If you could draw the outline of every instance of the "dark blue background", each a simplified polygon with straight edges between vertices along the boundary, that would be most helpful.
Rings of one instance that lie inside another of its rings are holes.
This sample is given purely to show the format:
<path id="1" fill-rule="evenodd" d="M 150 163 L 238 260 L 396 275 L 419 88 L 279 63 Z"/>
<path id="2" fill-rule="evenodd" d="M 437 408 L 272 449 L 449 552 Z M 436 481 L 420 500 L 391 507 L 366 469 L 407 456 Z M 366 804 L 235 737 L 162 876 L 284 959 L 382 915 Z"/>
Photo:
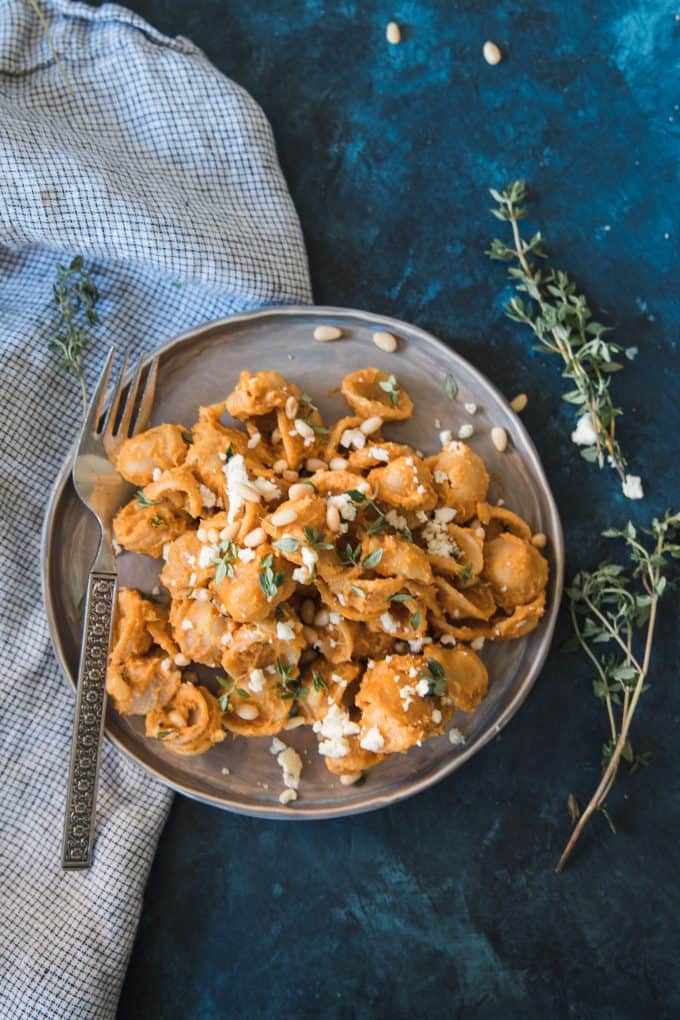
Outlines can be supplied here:
<path id="1" fill-rule="evenodd" d="M 656 512 L 678 497 L 678 310 L 672 289 L 673 254 L 677 255 L 677 130 L 680 118 L 675 49 L 680 25 L 668 0 L 398 3 L 393 9 L 369 0 L 339 3 L 137 0 L 130 5 L 166 33 L 187 35 L 260 102 L 273 124 L 282 162 L 305 232 L 317 302 L 371 309 L 418 323 L 452 343 L 510 396 L 523 389 L 530 395 L 524 417 L 543 458 L 564 518 L 569 574 L 604 555 L 603 526 Z M 370 1018 L 419 1016 L 639 1018 L 678 1015 L 678 765 L 677 603 L 666 600 L 650 689 L 634 729 L 639 746 L 654 751 L 650 768 L 620 782 L 609 802 L 619 833 L 596 818 L 566 874 L 551 871 L 568 833 L 567 793 L 586 800 L 596 782 L 605 721 L 584 662 L 555 648 L 531 697 L 504 734 L 453 777 L 416 799 L 377 814 L 318 824 L 278 824 L 240 818 L 177 798 L 154 865 L 120 1009 L 121 1018 Z M 615 476 L 584 464 L 568 440 L 572 420 L 555 364 L 532 352 L 527 334 L 501 314 L 505 270 L 482 254 L 496 227 L 486 189 L 523 175 L 533 184 L 532 207 L 556 262 L 573 272 L 624 344 L 640 347 L 640 357 L 615 379 L 615 394 L 626 409 L 620 436 L 633 466 L 644 476 L 649 498 L 634 505 L 621 498 Z M 492 69 L 480 55 L 487 37 L 501 45 L 505 61 Z M 402 45 L 389 48 L 383 33 L 390 17 L 404 25 Z"/>

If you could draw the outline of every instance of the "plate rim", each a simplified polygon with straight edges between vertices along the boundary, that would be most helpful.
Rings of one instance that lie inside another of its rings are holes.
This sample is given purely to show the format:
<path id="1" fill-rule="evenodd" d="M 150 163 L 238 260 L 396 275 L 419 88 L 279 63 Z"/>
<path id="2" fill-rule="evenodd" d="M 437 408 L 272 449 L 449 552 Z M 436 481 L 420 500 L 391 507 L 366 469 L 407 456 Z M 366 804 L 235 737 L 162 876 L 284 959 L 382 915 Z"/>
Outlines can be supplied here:
<path id="1" fill-rule="evenodd" d="M 418 326 L 393 317 L 340 306 L 284 304 L 270 305 L 204 322 L 172 338 L 142 358 L 145 366 L 153 357 L 161 357 L 177 347 L 200 338 L 202 333 L 243 322 L 275 316 L 305 317 L 314 319 L 350 317 L 397 334 L 415 335 L 428 346 L 434 347 L 454 363 L 462 364 L 489 389 L 497 401 L 511 414 L 525 447 L 522 460 L 528 455 L 530 468 L 540 484 L 547 504 L 552 542 L 554 585 L 553 600 L 540 625 L 545 634 L 535 657 L 517 690 L 495 723 L 469 747 L 420 778 L 385 794 L 373 794 L 354 805 L 317 808 L 305 807 L 304 799 L 297 801 L 294 809 L 273 803 L 266 808 L 254 807 L 173 781 L 152 765 L 145 761 L 105 724 L 104 734 L 124 755 L 166 786 L 191 799 L 242 815 L 272 820 L 311 821 L 347 817 L 376 810 L 398 803 L 431 787 L 458 769 L 502 731 L 518 711 L 533 688 L 542 670 L 551 647 L 563 593 L 565 560 L 563 528 L 557 505 L 536 447 L 524 423 L 511 409 L 509 402 L 492 381 L 472 363 L 437 337 Z M 55 512 L 71 473 L 74 445 L 66 455 L 54 482 L 46 505 L 41 532 L 41 590 L 51 643 L 61 670 L 72 691 L 76 691 L 76 678 L 71 674 L 57 625 L 55 608 L 49 582 Z"/>

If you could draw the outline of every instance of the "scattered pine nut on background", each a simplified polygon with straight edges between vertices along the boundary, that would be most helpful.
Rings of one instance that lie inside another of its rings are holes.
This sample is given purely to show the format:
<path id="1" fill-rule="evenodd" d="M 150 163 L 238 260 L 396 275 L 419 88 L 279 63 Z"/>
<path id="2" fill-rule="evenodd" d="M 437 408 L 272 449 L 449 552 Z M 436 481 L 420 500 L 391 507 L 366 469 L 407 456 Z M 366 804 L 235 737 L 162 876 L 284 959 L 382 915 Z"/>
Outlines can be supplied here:
<path id="1" fill-rule="evenodd" d="M 483 51 L 483 55 L 486 62 L 490 65 L 496 65 L 502 61 L 502 54 L 500 48 L 493 41 L 488 41 L 484 43 Z"/>
<path id="2" fill-rule="evenodd" d="M 401 31 L 399 26 L 395 21 L 390 21 L 386 27 L 386 40 L 392 45 L 398 45 L 401 41 Z"/>
<path id="3" fill-rule="evenodd" d="M 518 393 L 510 402 L 511 407 L 516 413 L 520 413 L 527 407 L 528 399 L 526 393 Z"/>

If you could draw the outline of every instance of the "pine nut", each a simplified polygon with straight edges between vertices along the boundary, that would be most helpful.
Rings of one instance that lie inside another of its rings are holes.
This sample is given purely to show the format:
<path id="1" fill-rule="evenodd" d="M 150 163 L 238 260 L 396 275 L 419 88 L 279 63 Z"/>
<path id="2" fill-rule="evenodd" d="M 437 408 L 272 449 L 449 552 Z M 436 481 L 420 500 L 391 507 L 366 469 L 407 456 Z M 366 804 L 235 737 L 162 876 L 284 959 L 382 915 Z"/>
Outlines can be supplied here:
<path id="1" fill-rule="evenodd" d="M 252 449 L 256 448 L 259 444 L 262 437 L 260 433 L 256 431 L 249 439 L 247 443 L 248 449 Z"/>
<path id="2" fill-rule="evenodd" d="M 254 548 L 263 543 L 266 539 L 266 535 L 262 527 L 258 527 L 246 535 L 242 543 L 247 547 Z"/>
<path id="3" fill-rule="evenodd" d="M 329 529 L 334 532 L 339 532 L 341 521 L 339 511 L 337 507 L 333 505 L 328 505 L 326 512 L 326 522 Z"/>
<path id="4" fill-rule="evenodd" d="M 251 721 L 259 717 L 259 709 L 254 705 L 248 704 L 238 705 L 235 711 L 240 718 L 247 721 Z"/>
<path id="5" fill-rule="evenodd" d="M 294 470 L 289 469 L 282 472 L 282 476 L 285 481 L 293 482 L 297 480 L 299 476 L 298 472 Z"/>
<path id="6" fill-rule="evenodd" d="M 295 500 L 305 498 L 314 492 L 308 484 L 298 482 L 290 486 L 288 493 L 288 499 Z"/>
<path id="7" fill-rule="evenodd" d="M 463 440 L 471 437 L 474 433 L 474 429 L 473 425 L 467 423 L 460 426 L 457 434 L 459 439 Z"/>
<path id="8" fill-rule="evenodd" d="M 483 55 L 486 62 L 490 65 L 496 65 L 502 61 L 502 54 L 500 48 L 493 41 L 488 41 L 484 43 L 483 51 Z"/>
<path id="9" fill-rule="evenodd" d="M 282 507 L 273 514 L 270 519 L 273 526 L 280 527 L 290 524 L 296 521 L 298 517 L 297 511 L 292 507 Z"/>
<path id="10" fill-rule="evenodd" d="M 274 463 L 273 467 L 273 471 L 278 474 L 285 472 L 288 468 L 288 462 L 283 457 Z"/>
<path id="11" fill-rule="evenodd" d="M 547 544 L 547 538 L 545 534 L 539 532 L 533 535 L 531 541 L 533 545 L 537 548 L 544 548 Z"/>
<path id="12" fill-rule="evenodd" d="M 393 353 L 397 348 L 397 338 L 392 334 L 385 331 L 378 331 L 373 334 L 373 341 L 376 346 L 383 351 L 389 353 Z"/>
<path id="13" fill-rule="evenodd" d="M 306 720 L 304 716 L 293 716 L 287 720 L 284 726 L 284 730 L 292 730 L 300 727 L 306 724 Z"/>
<path id="14" fill-rule="evenodd" d="M 513 411 L 520 414 L 526 407 L 529 399 L 525 393 L 520 393 L 511 400 L 510 405 Z"/>
<path id="15" fill-rule="evenodd" d="M 187 666 L 190 660 L 186 656 L 181 653 L 179 653 L 174 656 L 174 661 L 175 665 L 180 667 Z"/>
<path id="16" fill-rule="evenodd" d="M 313 623 L 316 612 L 316 603 L 311 599 L 305 599 L 300 608 L 300 616 L 304 624 L 309 625 Z"/>
<path id="17" fill-rule="evenodd" d="M 316 458 L 308 458 L 305 463 L 305 466 L 308 471 L 318 471 L 327 470 L 328 466 L 326 462 L 320 459 Z"/>
<path id="18" fill-rule="evenodd" d="M 494 446 L 499 452 L 503 452 L 506 450 L 508 442 L 508 436 L 506 430 L 500 426 L 496 426 L 491 429 L 491 439 Z"/>
<path id="19" fill-rule="evenodd" d="M 370 435 L 379 430 L 383 424 L 383 419 L 378 416 L 373 416 L 364 420 L 360 426 L 361 432 L 365 435 Z"/>
<path id="20" fill-rule="evenodd" d="M 220 541 L 229 541 L 234 539 L 239 529 L 239 522 L 233 522 L 220 530 L 219 535 Z"/>
<path id="21" fill-rule="evenodd" d="M 320 608 L 316 614 L 313 622 L 315 627 L 320 628 L 325 628 L 328 624 L 330 619 L 328 610 L 324 608 Z"/>
<path id="22" fill-rule="evenodd" d="M 348 467 L 349 463 L 347 459 L 338 456 L 331 459 L 329 465 L 332 470 L 342 470 Z"/>
<path id="23" fill-rule="evenodd" d="M 219 536 L 217 529 L 213 528 L 207 529 L 207 539 L 211 544 L 215 544 L 218 542 Z"/>
<path id="24" fill-rule="evenodd" d="M 295 420 L 295 431 L 305 439 L 315 439 L 316 435 L 313 428 L 303 420 L 299 418 Z"/>
<path id="25" fill-rule="evenodd" d="M 316 643 L 318 639 L 318 635 L 316 631 L 312 627 L 308 626 L 303 626 L 303 635 L 308 644 L 312 645 Z"/>
<path id="26" fill-rule="evenodd" d="M 285 414 L 288 419 L 292 420 L 296 417 L 299 405 L 297 399 L 292 395 L 288 397 L 285 406 Z"/>
<path id="27" fill-rule="evenodd" d="M 281 442 L 281 434 L 279 429 L 275 428 L 271 434 L 271 443 L 275 445 Z"/>
<path id="28" fill-rule="evenodd" d="M 363 773 L 361 772 L 354 772 L 341 775 L 340 780 L 341 785 L 345 786 L 349 786 L 353 785 L 359 781 L 362 777 Z"/>
<path id="29" fill-rule="evenodd" d="M 474 638 L 471 642 L 470 646 L 473 650 L 477 651 L 482 649 L 484 645 L 485 641 L 484 637 L 480 637 Z"/>
<path id="30" fill-rule="evenodd" d="M 202 544 L 208 542 L 206 529 L 200 527 L 197 531 L 197 538 Z"/>
<path id="31" fill-rule="evenodd" d="M 247 502 L 258 503 L 261 501 L 261 495 L 253 486 L 242 482 L 237 484 L 236 489 L 241 498 Z"/>
<path id="32" fill-rule="evenodd" d="M 398 45 L 401 40 L 401 32 L 398 24 L 392 21 L 386 25 L 386 40 L 392 45 Z"/>
<path id="33" fill-rule="evenodd" d="M 180 712 L 176 710 L 173 710 L 168 713 L 167 717 L 170 724 L 178 729 L 184 728 L 185 721 Z"/>
<path id="34" fill-rule="evenodd" d="M 325 325 L 320 325 L 314 331 L 314 339 L 320 342 L 325 342 L 334 341 L 340 339 L 343 335 L 342 330 L 337 327 Z"/>

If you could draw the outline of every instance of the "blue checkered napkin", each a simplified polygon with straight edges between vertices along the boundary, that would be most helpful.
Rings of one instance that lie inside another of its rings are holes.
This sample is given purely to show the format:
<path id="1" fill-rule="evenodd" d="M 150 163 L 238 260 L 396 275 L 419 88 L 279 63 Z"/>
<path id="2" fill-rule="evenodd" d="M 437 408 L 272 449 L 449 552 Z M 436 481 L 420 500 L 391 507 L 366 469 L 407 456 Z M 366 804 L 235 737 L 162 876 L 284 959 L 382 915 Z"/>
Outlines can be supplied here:
<path id="1" fill-rule="evenodd" d="M 39 590 L 39 536 L 44 507 L 54 476 L 76 433 L 79 414 L 78 390 L 47 349 L 50 298 L 56 263 L 77 252 L 89 259 L 102 295 L 96 342 L 88 357 L 89 390 L 111 341 L 139 353 L 202 321 L 263 304 L 310 301 L 308 273 L 299 224 L 279 168 L 269 124 L 251 97 L 218 73 L 189 41 L 165 39 L 128 10 L 108 4 L 95 10 L 80 3 L 39 0 L 75 94 L 71 97 L 57 69 L 45 34 L 26 0 L 0 0 L 0 513 L 0 1016 L 11 1018 L 113 1017 L 139 914 L 144 886 L 171 795 L 107 743 L 103 753 L 95 866 L 88 873 L 60 871 L 60 842 L 74 703 L 51 651 Z"/>

